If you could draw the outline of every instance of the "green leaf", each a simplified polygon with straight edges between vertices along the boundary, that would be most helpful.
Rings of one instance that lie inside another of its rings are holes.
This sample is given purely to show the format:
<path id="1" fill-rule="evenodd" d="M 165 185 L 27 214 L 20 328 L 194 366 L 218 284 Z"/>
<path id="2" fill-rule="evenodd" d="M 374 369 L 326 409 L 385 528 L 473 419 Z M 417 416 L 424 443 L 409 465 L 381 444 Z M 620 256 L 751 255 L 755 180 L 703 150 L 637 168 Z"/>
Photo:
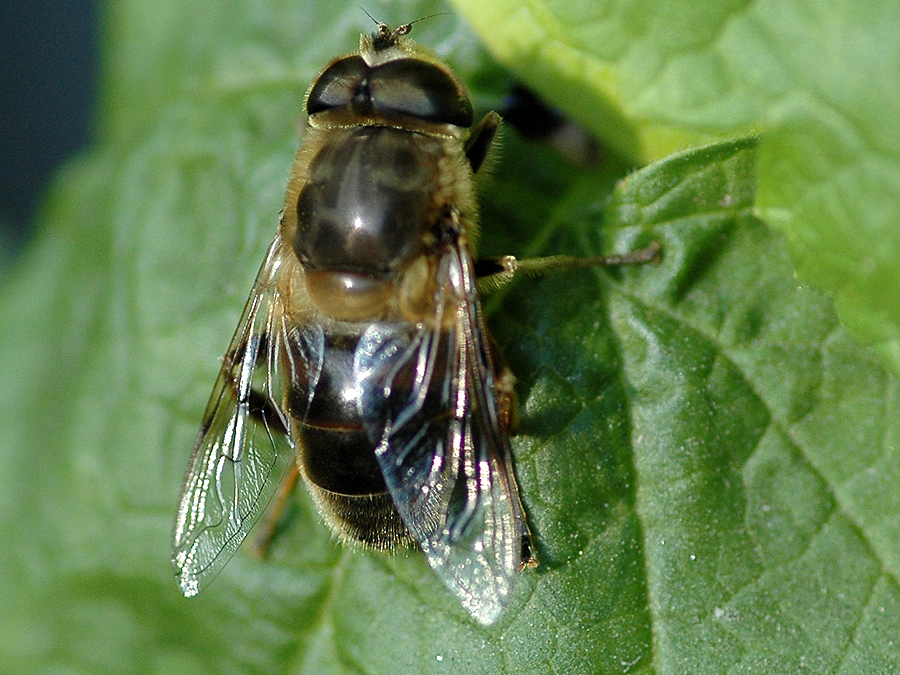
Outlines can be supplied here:
<path id="1" fill-rule="evenodd" d="M 875 0 L 841 0 L 825 3 L 791 0 L 743 3 L 726 0 L 689 4 L 675 0 L 648 3 L 583 0 L 499 0 L 489 3 L 470 0 L 453 0 L 498 59 L 548 100 L 556 103 L 629 159 L 660 158 L 708 133 L 730 138 L 752 131 L 761 133 L 757 211 L 786 235 L 798 276 L 833 295 L 842 321 L 858 339 L 875 345 L 884 362 L 900 375 L 900 236 L 896 206 L 900 199 L 900 21 L 900 4 Z"/>
<path id="2" fill-rule="evenodd" d="M 169 566 L 170 531 L 179 485 L 218 364 L 277 221 L 305 88 L 328 57 L 351 50 L 368 21 L 353 7 L 275 3 L 120 3 L 108 13 L 106 90 L 98 146 L 57 180 L 40 237 L 0 289 L 0 522 L 9 542 L 0 552 L 0 672 L 17 673 L 551 673 L 894 672 L 900 668 L 894 642 L 900 622 L 897 472 L 900 386 L 871 353 L 855 344 L 838 324 L 830 300 L 794 281 L 783 242 L 752 215 L 757 152 L 753 141 L 728 142 L 673 157 L 616 183 L 613 170 L 581 174 L 508 132 L 492 180 L 483 185 L 481 250 L 487 255 L 627 251 L 657 239 L 664 248 L 659 265 L 588 271 L 518 282 L 489 298 L 490 325 L 518 379 L 522 408 L 515 462 L 542 566 L 523 573 L 514 602 L 497 626 L 476 626 L 415 552 L 386 556 L 344 549 L 334 542 L 301 490 L 266 563 L 241 551 L 198 599 L 182 598 Z M 447 58 L 486 109 L 505 81 L 463 26 L 444 16 L 417 24 L 415 36 Z M 384 19 L 398 23 L 439 9 L 426 3 L 405 3 Z"/>

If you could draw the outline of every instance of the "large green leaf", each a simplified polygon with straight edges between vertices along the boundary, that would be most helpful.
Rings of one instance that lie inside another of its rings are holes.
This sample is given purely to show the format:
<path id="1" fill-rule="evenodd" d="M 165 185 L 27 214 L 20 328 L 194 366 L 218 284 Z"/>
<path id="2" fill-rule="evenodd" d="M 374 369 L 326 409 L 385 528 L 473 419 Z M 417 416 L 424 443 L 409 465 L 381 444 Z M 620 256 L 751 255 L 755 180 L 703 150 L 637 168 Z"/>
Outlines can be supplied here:
<path id="1" fill-rule="evenodd" d="M 840 316 L 856 337 L 873 344 L 896 374 L 900 371 L 900 124 L 900 3 L 875 0 L 767 0 L 751 3 L 717 0 L 691 4 L 676 0 L 629 2 L 585 0 L 453 0 L 495 55 L 527 83 L 567 110 L 629 158 L 660 158 L 698 134 L 737 135 L 761 130 L 758 209 L 770 224 L 785 232 L 798 274 L 834 296 Z"/>
<path id="2" fill-rule="evenodd" d="M 896 492 L 900 388 L 875 357 L 846 337 L 827 298 L 794 282 L 783 242 L 753 216 L 755 143 L 730 142 L 678 156 L 631 175 L 613 190 L 613 173 L 577 174 L 548 152 L 526 146 L 509 132 L 493 180 L 484 186 L 482 250 L 488 255 L 625 251 L 658 239 L 664 248 L 661 264 L 618 270 L 590 270 L 518 283 L 489 299 L 490 324 L 518 378 L 523 412 L 515 448 L 519 478 L 542 563 L 524 574 L 513 604 L 496 627 L 478 627 L 414 552 L 388 557 L 338 547 L 301 490 L 266 563 L 240 551 L 212 586 L 196 599 L 181 598 L 169 567 L 169 535 L 179 484 L 218 363 L 277 220 L 304 89 L 332 54 L 350 50 L 367 21 L 354 6 L 307 7 L 295 2 L 226 2 L 211 6 L 133 1 L 109 9 L 104 108 L 97 148 L 58 180 L 39 239 L 0 292 L 0 519 L 9 544 L 0 551 L 0 673 L 553 673 L 896 672 L 900 665 L 894 642 L 900 623 L 900 500 Z M 456 20 L 444 16 L 416 25 L 416 36 L 451 60 L 483 107 L 493 105 L 506 80 Z M 436 11 L 426 2 L 393 7 L 386 20 L 405 20 Z"/>

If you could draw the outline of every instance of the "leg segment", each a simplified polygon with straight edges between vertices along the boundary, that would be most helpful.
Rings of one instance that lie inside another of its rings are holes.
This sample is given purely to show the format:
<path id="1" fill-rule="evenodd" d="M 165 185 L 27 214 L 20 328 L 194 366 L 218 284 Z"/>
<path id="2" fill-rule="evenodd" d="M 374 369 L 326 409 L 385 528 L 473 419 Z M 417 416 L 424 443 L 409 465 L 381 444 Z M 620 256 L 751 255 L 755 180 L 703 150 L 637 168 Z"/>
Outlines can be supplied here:
<path id="1" fill-rule="evenodd" d="M 464 150 L 473 172 L 476 173 L 482 165 L 488 154 L 492 142 L 499 128 L 502 119 L 496 112 L 489 112 L 477 126 L 473 128 L 466 142 Z"/>
<path id="2" fill-rule="evenodd" d="M 279 522 L 290 497 L 299 480 L 300 474 L 298 465 L 294 461 L 284 477 L 275 498 L 268 508 L 262 525 L 258 527 L 258 535 L 252 540 L 251 549 L 256 557 L 263 559 L 267 556 L 269 545 L 274 538 Z"/>
<path id="3" fill-rule="evenodd" d="M 658 260 L 661 246 L 656 242 L 652 242 L 648 247 L 624 254 L 579 258 L 568 256 L 552 256 L 523 260 L 519 260 L 513 256 L 479 259 L 475 264 L 475 274 L 479 281 L 479 286 L 487 290 L 493 290 L 502 286 L 511 281 L 516 274 L 521 272 L 531 276 L 540 276 L 582 268 L 598 266 L 612 266 L 641 264 Z"/>

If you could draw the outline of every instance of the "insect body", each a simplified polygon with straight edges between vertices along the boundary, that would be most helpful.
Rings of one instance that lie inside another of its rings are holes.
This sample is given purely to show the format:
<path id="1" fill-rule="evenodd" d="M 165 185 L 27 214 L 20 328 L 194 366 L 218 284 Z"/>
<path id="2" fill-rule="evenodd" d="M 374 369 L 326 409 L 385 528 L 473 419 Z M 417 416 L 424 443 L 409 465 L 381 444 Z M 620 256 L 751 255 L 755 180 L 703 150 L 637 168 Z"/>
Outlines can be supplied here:
<path id="1" fill-rule="evenodd" d="M 515 405 L 511 376 L 499 362 L 482 318 L 472 251 L 478 222 L 471 181 L 486 155 L 501 118 L 491 112 L 475 127 L 470 97 L 457 77 L 431 54 L 405 39 L 410 24 L 392 30 L 381 23 L 376 34 L 361 37 L 359 53 L 333 60 L 318 77 L 307 96 L 308 129 L 293 166 L 278 232 L 266 255 L 213 390 L 182 489 L 173 536 L 173 565 L 184 595 L 195 595 L 227 562 L 267 506 L 288 466 L 294 462 L 328 524 L 340 538 L 383 550 L 413 542 L 477 622 L 492 624 L 508 601 L 516 574 L 524 567 L 537 565 L 511 462 L 509 438 Z M 519 270 L 648 261 L 658 250 L 652 247 L 630 255 L 580 260 L 553 257 L 532 265 L 510 257 L 479 262 L 479 274 L 506 280 Z"/>
<path id="2" fill-rule="evenodd" d="M 265 508 L 293 456 L 325 519 L 340 537 L 383 550 L 414 541 L 433 568 L 479 622 L 493 623 L 506 603 L 516 571 L 535 562 L 512 468 L 508 436 L 513 398 L 510 378 L 498 364 L 481 314 L 471 253 L 477 223 L 471 178 L 483 160 L 500 119 L 493 113 L 474 129 L 471 101 L 461 82 L 433 56 L 403 38 L 410 25 L 393 30 L 382 24 L 373 36 L 362 36 L 360 53 L 334 60 L 319 76 L 307 97 L 308 130 L 293 167 L 278 233 L 268 251 L 215 386 L 184 483 L 175 525 L 173 563 L 183 593 L 193 596 L 223 567 Z M 286 432 L 290 447 L 278 441 Z"/>

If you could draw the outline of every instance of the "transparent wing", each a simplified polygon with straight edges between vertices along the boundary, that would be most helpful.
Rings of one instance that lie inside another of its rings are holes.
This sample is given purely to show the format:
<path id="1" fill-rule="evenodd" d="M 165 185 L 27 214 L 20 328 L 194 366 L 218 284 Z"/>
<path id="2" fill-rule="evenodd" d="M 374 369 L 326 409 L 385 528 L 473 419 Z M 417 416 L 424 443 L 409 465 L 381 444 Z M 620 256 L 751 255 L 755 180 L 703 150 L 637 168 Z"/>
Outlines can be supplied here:
<path id="1" fill-rule="evenodd" d="M 435 273 L 437 315 L 432 325 L 371 327 L 358 343 L 355 365 L 361 385 L 360 405 L 365 427 L 376 449 L 376 456 L 397 509 L 433 569 L 479 622 L 489 624 L 496 620 L 508 600 L 516 574 L 522 565 L 528 533 L 512 469 L 508 436 L 500 421 L 494 380 L 495 376 L 468 251 L 460 242 L 440 258 Z"/>
<path id="2" fill-rule="evenodd" d="M 269 248 L 213 389 L 183 485 L 177 512 L 173 537 L 173 564 L 179 585 L 186 597 L 197 594 L 226 564 L 266 507 L 294 453 L 283 434 L 288 425 L 279 404 L 283 385 L 278 356 L 284 334 L 284 319 L 275 281 L 282 261 L 280 234 Z"/>

